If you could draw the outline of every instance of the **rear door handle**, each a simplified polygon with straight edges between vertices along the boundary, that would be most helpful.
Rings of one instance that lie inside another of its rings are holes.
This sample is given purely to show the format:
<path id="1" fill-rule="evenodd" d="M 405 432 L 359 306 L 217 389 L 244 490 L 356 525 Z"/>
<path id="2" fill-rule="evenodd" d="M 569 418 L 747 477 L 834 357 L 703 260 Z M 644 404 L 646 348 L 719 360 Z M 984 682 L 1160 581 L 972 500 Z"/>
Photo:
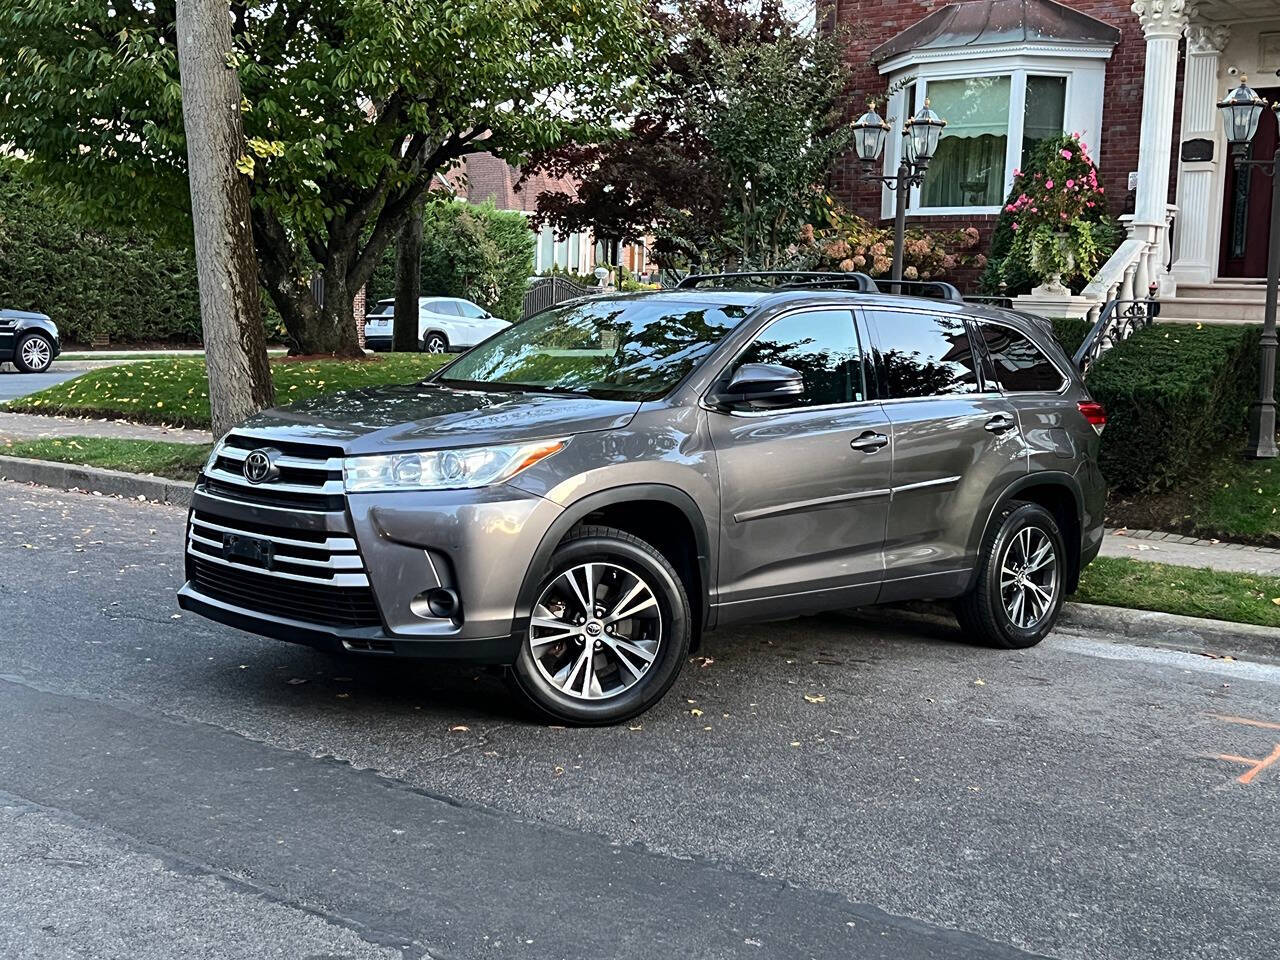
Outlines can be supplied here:
<path id="1" fill-rule="evenodd" d="M 857 438 L 850 442 L 850 448 L 872 454 L 889 443 L 889 439 L 886 435 L 867 430 Z"/>
<path id="2" fill-rule="evenodd" d="M 1011 429 L 1015 426 L 1016 421 L 1010 414 L 995 414 L 985 423 L 985 429 L 994 433 L 1002 433 Z"/>

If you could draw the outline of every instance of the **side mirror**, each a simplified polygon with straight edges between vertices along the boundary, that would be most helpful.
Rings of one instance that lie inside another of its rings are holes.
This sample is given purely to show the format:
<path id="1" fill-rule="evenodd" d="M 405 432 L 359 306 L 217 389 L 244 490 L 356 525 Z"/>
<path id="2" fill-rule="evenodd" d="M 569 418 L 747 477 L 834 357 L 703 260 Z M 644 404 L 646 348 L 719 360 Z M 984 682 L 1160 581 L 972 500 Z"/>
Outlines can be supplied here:
<path id="1" fill-rule="evenodd" d="M 802 375 L 792 368 L 775 364 L 747 363 L 736 370 L 728 383 L 716 391 L 712 398 L 717 404 L 727 407 L 753 406 L 766 408 L 785 405 L 803 397 L 805 391 Z"/>

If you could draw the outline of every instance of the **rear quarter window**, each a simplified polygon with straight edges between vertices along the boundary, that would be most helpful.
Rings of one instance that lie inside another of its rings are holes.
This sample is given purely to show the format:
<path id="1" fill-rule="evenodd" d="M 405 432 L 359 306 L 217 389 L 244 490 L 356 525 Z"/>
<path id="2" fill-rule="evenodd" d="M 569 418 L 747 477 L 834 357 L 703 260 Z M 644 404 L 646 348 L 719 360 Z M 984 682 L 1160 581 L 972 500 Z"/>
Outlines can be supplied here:
<path id="1" fill-rule="evenodd" d="M 980 322 L 978 326 L 1000 388 L 1006 392 L 1058 392 L 1066 382 L 1063 374 L 1038 345 L 1021 332 L 998 324 Z"/>

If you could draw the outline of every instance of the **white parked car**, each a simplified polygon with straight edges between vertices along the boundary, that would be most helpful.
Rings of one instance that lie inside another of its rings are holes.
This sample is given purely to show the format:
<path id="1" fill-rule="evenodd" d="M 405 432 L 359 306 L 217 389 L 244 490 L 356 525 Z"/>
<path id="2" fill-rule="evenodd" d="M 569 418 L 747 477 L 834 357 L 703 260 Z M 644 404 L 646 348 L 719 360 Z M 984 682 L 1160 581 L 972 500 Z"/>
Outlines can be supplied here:
<path id="1" fill-rule="evenodd" d="M 421 297 L 419 301 L 419 317 L 418 340 L 420 351 L 432 353 L 466 350 L 510 325 L 507 321 L 494 317 L 483 308 L 468 300 L 448 297 Z M 374 351 L 390 351 L 392 343 L 394 310 L 394 299 L 379 300 L 374 310 L 367 315 L 365 329 L 366 344 Z"/>

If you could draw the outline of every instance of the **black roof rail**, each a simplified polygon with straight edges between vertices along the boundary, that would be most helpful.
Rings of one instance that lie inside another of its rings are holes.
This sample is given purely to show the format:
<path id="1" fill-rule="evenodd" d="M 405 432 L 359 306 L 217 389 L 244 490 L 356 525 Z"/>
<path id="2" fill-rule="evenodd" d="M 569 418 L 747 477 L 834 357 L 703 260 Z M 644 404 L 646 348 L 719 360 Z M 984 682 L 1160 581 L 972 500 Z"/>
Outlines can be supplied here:
<path id="1" fill-rule="evenodd" d="M 898 295 L 908 295 L 933 298 L 954 302 L 965 302 L 965 298 L 953 284 L 944 281 L 926 280 L 881 280 L 877 281 L 880 292 Z"/>
<path id="2" fill-rule="evenodd" d="M 745 271 L 741 272 L 694 274 L 685 277 L 677 284 L 676 289 L 691 289 L 703 284 L 728 281 L 748 282 L 759 281 L 774 281 L 774 285 L 780 288 L 827 287 L 848 287 L 863 293 L 878 293 L 877 282 L 865 273 L 857 272 L 779 271 Z"/>

